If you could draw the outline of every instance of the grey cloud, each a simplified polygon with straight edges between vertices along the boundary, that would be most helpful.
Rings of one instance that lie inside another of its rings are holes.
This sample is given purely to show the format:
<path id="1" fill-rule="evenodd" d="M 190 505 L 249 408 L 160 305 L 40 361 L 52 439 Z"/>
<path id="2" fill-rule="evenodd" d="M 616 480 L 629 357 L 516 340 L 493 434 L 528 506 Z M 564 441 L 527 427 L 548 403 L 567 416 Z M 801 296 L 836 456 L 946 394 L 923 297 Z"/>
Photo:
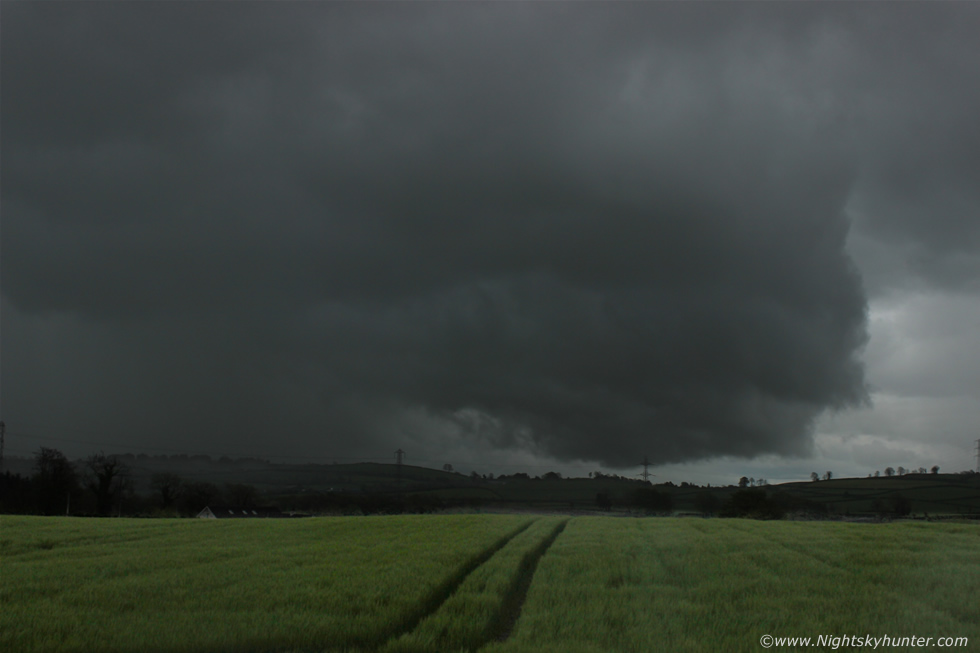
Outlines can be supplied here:
<path id="1" fill-rule="evenodd" d="M 865 338 L 865 291 L 846 249 L 855 197 L 861 193 L 876 210 L 896 196 L 886 167 L 888 135 L 908 122 L 907 109 L 882 112 L 884 122 L 872 131 L 860 87 L 875 74 L 892 73 L 869 97 L 888 105 L 908 75 L 884 60 L 891 43 L 870 29 L 881 10 L 650 5 L 206 5 L 24 5 L 4 12 L 4 300 L 20 314 L 54 322 L 68 315 L 97 333 L 78 346 L 95 351 L 61 361 L 63 375 L 78 374 L 84 360 L 105 351 L 99 387 L 85 403 L 110 413 L 112 394 L 130 360 L 129 412 L 113 418 L 122 431 L 140 425 L 147 441 L 160 441 L 168 430 L 146 422 L 194 424 L 204 400 L 215 420 L 198 437 L 232 448 L 249 429 L 286 431 L 283 447 L 386 448 L 397 436 L 398 414 L 421 410 L 458 423 L 463 432 L 509 447 L 533 442 L 551 456 L 626 465 L 645 453 L 659 461 L 808 451 L 812 421 L 824 411 L 866 401 L 860 354 Z M 861 223 L 862 235 L 897 229 L 938 250 L 963 238 L 919 237 L 916 217 L 879 227 L 873 216 Z M 955 177 L 941 177 L 965 193 L 965 212 L 976 203 Z M 914 25 L 897 18 L 917 47 L 924 47 Z M 33 375 L 30 393 L 45 393 L 47 380 Z M 13 334 L 26 340 L 43 338 L 25 328 Z M 477 436 L 471 415 L 485 415 Z"/>
<path id="2" fill-rule="evenodd" d="M 863 170 L 851 203 L 855 216 L 856 233 L 870 241 L 886 243 L 894 252 L 893 261 L 878 259 L 868 270 L 873 292 L 920 281 L 935 287 L 976 293 L 980 284 L 980 197 L 975 180 L 980 176 L 980 129 L 975 118 L 980 110 L 980 89 L 975 82 L 979 54 L 972 36 L 980 26 L 980 8 L 974 5 L 931 7 L 908 5 L 878 16 L 874 47 L 866 47 L 858 66 L 865 89 L 860 105 L 868 115 L 862 137 Z"/>

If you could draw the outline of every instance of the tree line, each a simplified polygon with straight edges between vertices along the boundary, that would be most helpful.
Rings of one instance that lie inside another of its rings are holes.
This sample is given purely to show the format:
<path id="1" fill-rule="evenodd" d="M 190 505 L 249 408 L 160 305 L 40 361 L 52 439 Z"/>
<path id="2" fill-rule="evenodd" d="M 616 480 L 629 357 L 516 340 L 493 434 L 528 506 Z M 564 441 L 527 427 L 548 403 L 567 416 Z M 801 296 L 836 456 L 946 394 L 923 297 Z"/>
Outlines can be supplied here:
<path id="1" fill-rule="evenodd" d="M 226 484 L 221 487 L 209 482 L 188 481 L 173 473 L 154 473 L 150 479 L 150 494 L 137 494 L 132 480 L 130 470 L 123 457 L 96 453 L 76 463 L 71 462 L 60 450 L 42 446 L 34 457 L 32 474 L 28 476 L 6 472 L 0 476 L 0 512 L 14 514 L 111 516 L 109 515 L 195 514 L 206 506 L 217 502 L 234 508 L 250 508 L 256 506 L 260 496 L 255 487 L 243 484 Z"/>

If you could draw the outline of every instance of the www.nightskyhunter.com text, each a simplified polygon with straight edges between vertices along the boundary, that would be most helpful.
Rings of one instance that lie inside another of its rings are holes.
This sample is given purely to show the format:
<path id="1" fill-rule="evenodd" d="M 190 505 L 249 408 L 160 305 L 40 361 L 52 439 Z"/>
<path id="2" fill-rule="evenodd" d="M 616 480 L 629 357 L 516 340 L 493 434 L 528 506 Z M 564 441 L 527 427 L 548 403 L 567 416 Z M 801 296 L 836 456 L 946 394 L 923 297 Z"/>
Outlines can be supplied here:
<path id="1" fill-rule="evenodd" d="M 821 635 L 816 638 L 808 637 L 777 637 L 767 634 L 760 637 L 760 643 L 763 648 L 782 647 L 805 647 L 814 646 L 828 648 L 835 650 L 839 648 L 867 648 L 873 650 L 880 648 L 896 647 L 966 647 L 968 643 L 968 637 L 930 637 L 910 636 L 898 637 L 886 635 L 881 636 L 863 635 Z"/>

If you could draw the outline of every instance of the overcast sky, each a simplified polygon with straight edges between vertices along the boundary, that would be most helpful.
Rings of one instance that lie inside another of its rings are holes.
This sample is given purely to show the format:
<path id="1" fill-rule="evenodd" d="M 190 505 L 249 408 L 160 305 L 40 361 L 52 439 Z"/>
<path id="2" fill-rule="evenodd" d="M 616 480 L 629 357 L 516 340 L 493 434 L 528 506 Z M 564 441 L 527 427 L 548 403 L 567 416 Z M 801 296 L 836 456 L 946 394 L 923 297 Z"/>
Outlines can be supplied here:
<path id="1" fill-rule="evenodd" d="M 892 466 L 970 469 L 980 422 L 980 3 L 340 3 L 4 2 L 2 9 L 2 364 L 0 413 L 7 426 L 7 454 L 30 456 L 42 444 L 67 452 L 200 453 L 320 462 L 389 459 L 401 447 L 410 463 L 469 471 L 585 474 L 598 469 L 633 475 L 647 455 L 659 480 L 731 483 L 744 474 L 776 481 L 807 479 L 811 471 L 860 476 Z"/>

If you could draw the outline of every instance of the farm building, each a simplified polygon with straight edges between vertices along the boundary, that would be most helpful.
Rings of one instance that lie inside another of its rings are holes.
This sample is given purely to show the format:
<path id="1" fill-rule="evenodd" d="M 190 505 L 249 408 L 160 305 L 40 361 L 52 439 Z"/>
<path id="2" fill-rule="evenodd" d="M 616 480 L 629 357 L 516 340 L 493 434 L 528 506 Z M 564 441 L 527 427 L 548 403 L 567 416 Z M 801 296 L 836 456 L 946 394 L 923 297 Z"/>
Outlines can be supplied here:
<path id="1" fill-rule="evenodd" d="M 282 518 L 286 516 L 280 512 L 278 508 L 249 508 L 245 509 L 220 506 L 207 506 L 196 516 L 199 518 L 212 519 L 239 518 Z"/>

